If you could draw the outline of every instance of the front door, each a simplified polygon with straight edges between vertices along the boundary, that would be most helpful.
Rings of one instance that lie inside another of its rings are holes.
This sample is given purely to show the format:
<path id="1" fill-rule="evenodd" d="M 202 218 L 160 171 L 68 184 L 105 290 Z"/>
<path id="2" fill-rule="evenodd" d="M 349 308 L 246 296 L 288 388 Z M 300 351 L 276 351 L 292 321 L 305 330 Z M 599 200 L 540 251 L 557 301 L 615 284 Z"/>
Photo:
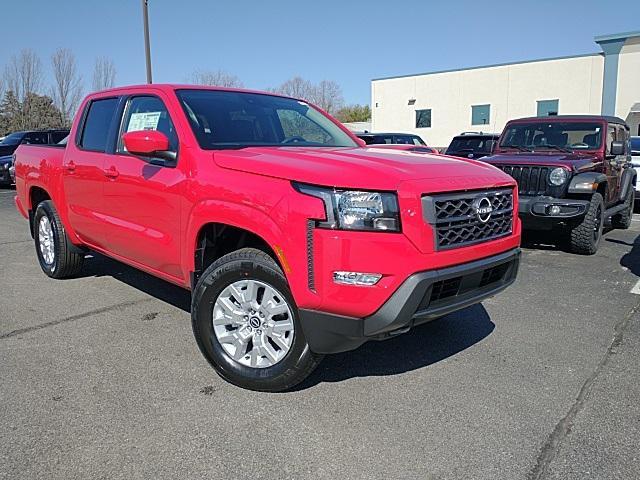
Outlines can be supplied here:
<path id="1" fill-rule="evenodd" d="M 152 165 L 151 158 L 144 158 L 130 154 L 125 149 L 121 139 L 123 133 L 138 130 L 158 130 L 168 136 L 171 150 L 178 152 L 178 135 L 164 102 L 158 96 L 134 96 L 129 99 L 125 108 L 119 132 L 116 153 L 108 158 L 105 168 L 109 175 L 104 187 L 104 210 L 109 227 L 109 235 L 106 241 L 108 251 L 156 272 L 162 273 L 180 281 L 185 280 L 181 267 L 181 209 L 186 168 L 178 157 L 177 165 L 169 166 Z"/>

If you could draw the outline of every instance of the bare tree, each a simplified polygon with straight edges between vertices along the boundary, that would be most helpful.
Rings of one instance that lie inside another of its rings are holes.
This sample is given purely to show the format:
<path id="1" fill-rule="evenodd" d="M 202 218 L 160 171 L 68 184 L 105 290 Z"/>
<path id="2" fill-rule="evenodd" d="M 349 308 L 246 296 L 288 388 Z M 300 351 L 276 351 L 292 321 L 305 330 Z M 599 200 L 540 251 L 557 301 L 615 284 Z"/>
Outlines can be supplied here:
<path id="1" fill-rule="evenodd" d="M 92 86 L 94 91 L 97 91 L 111 88 L 115 85 L 116 71 L 113 61 L 107 57 L 100 57 L 96 59 L 94 68 Z"/>
<path id="2" fill-rule="evenodd" d="M 75 57 L 71 51 L 67 49 L 58 49 L 52 56 L 52 63 L 54 79 L 55 83 L 51 90 L 54 103 L 61 113 L 60 126 L 65 127 L 70 125 L 72 117 L 76 110 L 81 99 L 82 93 L 82 78 L 78 75 L 76 66 Z"/>
<path id="3" fill-rule="evenodd" d="M 5 73 L 6 89 L 12 91 L 20 105 L 19 118 L 16 119 L 16 124 L 21 128 L 28 128 L 27 126 L 35 123 L 36 119 L 32 118 L 31 100 L 36 92 L 40 89 L 42 82 L 42 68 L 40 59 L 33 50 L 26 49 L 21 51 L 19 55 L 13 55 L 5 68 Z"/>
<path id="4" fill-rule="evenodd" d="M 23 102 L 29 93 L 33 93 L 38 91 L 42 83 L 42 68 L 40 60 L 36 53 L 29 49 L 25 49 L 18 55 L 13 55 L 10 60 L 5 69 L 6 88 L 14 92 L 19 101 Z"/>
<path id="5" fill-rule="evenodd" d="M 314 87 L 309 81 L 297 76 L 286 81 L 278 87 L 274 89 L 270 89 L 272 92 L 293 97 L 312 101 L 311 99 L 314 95 Z"/>
<path id="6" fill-rule="evenodd" d="M 318 85 L 313 88 L 310 101 L 330 114 L 337 112 L 344 104 L 344 100 L 340 86 L 335 81 L 327 80 L 323 80 Z"/>
<path id="7" fill-rule="evenodd" d="M 277 88 L 269 89 L 269 91 L 276 93 L 306 100 L 316 105 L 330 113 L 334 113 L 344 105 L 344 100 L 340 86 L 335 81 L 327 80 L 322 80 L 319 84 L 315 85 L 309 81 L 297 76 L 286 81 Z"/>
<path id="8" fill-rule="evenodd" d="M 242 88 L 244 85 L 242 81 L 235 75 L 226 72 L 222 70 L 212 71 L 203 71 L 197 70 L 191 76 L 191 83 L 197 84 L 233 88 Z"/>

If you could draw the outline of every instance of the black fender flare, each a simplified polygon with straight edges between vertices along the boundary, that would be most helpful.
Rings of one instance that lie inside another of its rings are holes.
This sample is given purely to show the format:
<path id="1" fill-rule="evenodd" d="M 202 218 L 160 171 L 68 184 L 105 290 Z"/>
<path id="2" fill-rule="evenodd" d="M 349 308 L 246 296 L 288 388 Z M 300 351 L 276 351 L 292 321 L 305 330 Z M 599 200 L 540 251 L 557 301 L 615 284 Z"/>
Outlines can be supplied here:
<path id="1" fill-rule="evenodd" d="M 628 167 L 623 169 L 621 178 L 619 200 L 624 201 L 629 191 L 629 189 L 633 189 L 636 180 L 637 174 L 634 168 Z"/>
<path id="2" fill-rule="evenodd" d="M 602 183 L 607 184 L 607 177 L 603 173 L 595 172 L 584 172 L 573 176 L 569 184 L 568 191 L 569 194 L 592 194 L 597 188 L 592 187 L 594 184 L 601 185 Z"/>

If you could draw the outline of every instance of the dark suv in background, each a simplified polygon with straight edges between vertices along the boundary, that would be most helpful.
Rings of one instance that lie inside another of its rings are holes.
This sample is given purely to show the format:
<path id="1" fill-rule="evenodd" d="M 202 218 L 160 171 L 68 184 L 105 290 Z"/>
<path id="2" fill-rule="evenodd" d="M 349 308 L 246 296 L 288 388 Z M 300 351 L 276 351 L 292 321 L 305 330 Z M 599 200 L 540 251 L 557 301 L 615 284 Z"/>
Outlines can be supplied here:
<path id="1" fill-rule="evenodd" d="M 494 146 L 499 137 L 499 134 L 478 132 L 464 132 L 460 135 L 454 137 L 444 154 L 459 157 L 476 159 L 491 155 Z"/>
<path id="2" fill-rule="evenodd" d="M 519 193 L 519 212 L 524 229 L 552 230 L 567 236 L 570 249 L 575 253 L 594 254 L 599 247 L 605 221 L 609 219 L 612 227 L 625 229 L 630 226 L 633 210 L 637 174 L 631 163 L 631 146 L 629 128 L 623 119 L 611 116 L 579 115 L 524 118 L 507 122 L 493 155 L 482 159 L 509 174 L 517 181 Z"/>
<path id="3" fill-rule="evenodd" d="M 52 129 L 48 130 L 22 131 L 12 133 L 6 136 L 0 143 L 0 185 L 11 185 L 13 181 L 11 174 L 13 160 L 12 156 L 19 145 L 24 144 L 51 145 L 58 143 L 68 136 L 70 130 L 60 129 Z"/>

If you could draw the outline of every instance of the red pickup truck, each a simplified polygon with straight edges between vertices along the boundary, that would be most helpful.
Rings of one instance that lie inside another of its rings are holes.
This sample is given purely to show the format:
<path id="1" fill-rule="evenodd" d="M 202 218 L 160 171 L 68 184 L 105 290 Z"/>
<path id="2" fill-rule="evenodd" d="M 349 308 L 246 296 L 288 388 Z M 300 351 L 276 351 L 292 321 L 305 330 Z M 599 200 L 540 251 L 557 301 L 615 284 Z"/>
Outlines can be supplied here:
<path id="1" fill-rule="evenodd" d="M 191 86 L 149 85 L 114 89 L 92 94 L 82 102 L 66 146 L 20 146 L 16 154 L 17 208 L 29 221 L 40 266 L 49 277 L 62 278 L 78 274 L 88 250 L 100 252 L 192 291 L 192 326 L 199 348 L 222 378 L 246 388 L 268 391 L 286 390 L 306 378 L 325 354 L 351 350 L 371 339 L 384 339 L 492 296 L 515 281 L 519 258 L 520 226 L 515 180 L 492 166 L 471 160 L 368 148 L 330 116 L 304 101 L 259 92 Z"/>

